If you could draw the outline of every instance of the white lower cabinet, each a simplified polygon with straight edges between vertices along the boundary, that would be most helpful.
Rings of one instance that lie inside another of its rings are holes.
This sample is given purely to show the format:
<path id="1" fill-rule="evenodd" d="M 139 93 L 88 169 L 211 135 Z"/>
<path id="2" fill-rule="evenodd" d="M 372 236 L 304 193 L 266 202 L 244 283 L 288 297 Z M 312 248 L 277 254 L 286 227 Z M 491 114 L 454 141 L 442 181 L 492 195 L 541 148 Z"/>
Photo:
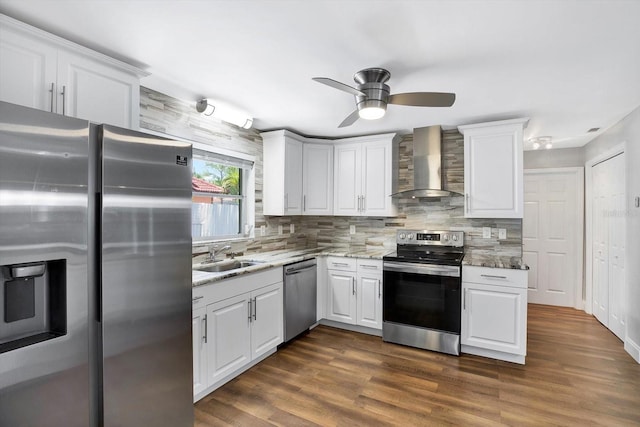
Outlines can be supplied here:
<path id="1" fill-rule="evenodd" d="M 283 295 L 282 268 L 275 268 L 269 271 L 239 276 L 211 284 L 194 288 L 193 295 L 194 305 L 192 318 L 194 366 L 194 401 L 198 400 L 272 353 L 276 351 L 277 346 L 283 342 Z"/>
<path id="2" fill-rule="evenodd" d="M 333 257 L 328 257 L 327 264 L 327 302 L 326 319 L 342 323 L 367 327 L 381 330 L 382 326 L 382 261 L 376 260 Z"/>
<path id="3" fill-rule="evenodd" d="M 527 271 L 487 268 L 483 267 L 463 266 L 462 280 L 463 296 L 463 304 L 461 334 L 461 348 L 462 352 L 524 364 L 526 352 L 527 292 Z"/>
<path id="4" fill-rule="evenodd" d="M 206 321 L 207 317 L 206 306 L 192 311 L 193 356 L 193 372 L 194 394 L 200 393 L 206 388 L 207 380 L 207 350 Z"/>

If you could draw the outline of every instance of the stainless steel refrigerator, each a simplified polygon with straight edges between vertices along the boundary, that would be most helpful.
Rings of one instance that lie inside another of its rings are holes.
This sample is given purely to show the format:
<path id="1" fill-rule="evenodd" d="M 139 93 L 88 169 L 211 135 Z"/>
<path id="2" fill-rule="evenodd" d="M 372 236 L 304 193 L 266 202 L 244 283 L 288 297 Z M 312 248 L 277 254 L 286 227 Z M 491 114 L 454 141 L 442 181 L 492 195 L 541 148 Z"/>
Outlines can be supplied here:
<path id="1" fill-rule="evenodd" d="M 193 426 L 191 318 L 191 145 L 184 143 L 0 102 L 0 426 L 65 426 Z"/>

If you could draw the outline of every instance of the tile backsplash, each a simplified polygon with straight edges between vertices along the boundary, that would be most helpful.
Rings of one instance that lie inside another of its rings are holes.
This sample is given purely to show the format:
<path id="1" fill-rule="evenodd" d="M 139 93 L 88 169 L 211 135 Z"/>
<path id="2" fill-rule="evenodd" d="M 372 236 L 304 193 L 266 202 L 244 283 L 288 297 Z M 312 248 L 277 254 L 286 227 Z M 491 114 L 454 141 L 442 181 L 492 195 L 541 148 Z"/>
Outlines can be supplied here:
<path id="1" fill-rule="evenodd" d="M 464 218 L 462 195 L 432 199 L 397 199 L 398 216 L 393 218 L 317 216 L 277 217 L 263 217 L 262 212 L 262 141 L 258 131 L 254 129 L 246 130 L 197 113 L 194 104 L 173 98 L 146 88 L 142 87 L 140 127 L 208 144 L 220 148 L 250 154 L 256 158 L 256 211 L 255 238 L 231 242 L 232 251 L 247 254 L 282 249 L 301 249 L 306 247 L 329 246 L 356 250 L 388 248 L 391 252 L 395 247 L 395 231 L 399 228 L 464 231 L 466 251 L 472 255 L 492 255 L 510 257 L 522 257 L 522 219 L 472 219 Z M 442 145 L 443 167 L 443 188 L 460 193 L 464 192 L 463 136 L 455 130 L 443 131 Z M 412 158 L 413 134 L 402 136 L 398 146 L 399 175 L 398 180 L 399 190 L 411 189 L 413 182 L 413 163 Z M 491 238 L 482 238 L 482 227 L 491 227 Z M 507 239 L 498 240 L 498 228 L 507 229 Z M 205 251 L 205 246 L 194 245 L 194 254 Z M 295 234 L 290 234 L 290 223 L 295 225 Z M 350 234 L 350 225 L 355 225 L 356 234 Z M 261 236 L 260 227 L 265 226 L 266 236 Z M 283 233 L 278 233 L 281 224 Z"/>

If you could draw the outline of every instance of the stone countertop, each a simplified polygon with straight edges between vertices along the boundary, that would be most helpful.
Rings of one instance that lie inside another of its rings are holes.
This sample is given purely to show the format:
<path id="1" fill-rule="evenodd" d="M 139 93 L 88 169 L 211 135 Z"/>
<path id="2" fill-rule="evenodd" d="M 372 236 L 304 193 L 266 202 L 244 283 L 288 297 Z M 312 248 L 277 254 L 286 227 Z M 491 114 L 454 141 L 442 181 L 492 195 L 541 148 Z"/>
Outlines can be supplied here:
<path id="1" fill-rule="evenodd" d="M 498 256 L 484 254 L 480 255 L 476 255 L 466 254 L 463 260 L 462 264 L 472 266 L 496 268 L 513 269 L 528 270 L 529 268 L 520 257 Z"/>
<path id="2" fill-rule="evenodd" d="M 378 250 L 355 250 L 351 251 L 343 248 L 322 247 L 318 248 L 298 250 L 280 250 L 268 252 L 252 254 L 235 258 L 240 261 L 251 261 L 257 264 L 246 267 L 221 272 L 215 272 L 211 273 L 192 269 L 192 283 L 193 287 L 205 285 L 240 275 L 253 273 L 272 268 L 306 260 L 321 256 L 336 256 L 375 259 L 382 259 L 382 257 L 392 251 L 382 248 Z M 194 264 L 195 267 L 204 264 Z"/>

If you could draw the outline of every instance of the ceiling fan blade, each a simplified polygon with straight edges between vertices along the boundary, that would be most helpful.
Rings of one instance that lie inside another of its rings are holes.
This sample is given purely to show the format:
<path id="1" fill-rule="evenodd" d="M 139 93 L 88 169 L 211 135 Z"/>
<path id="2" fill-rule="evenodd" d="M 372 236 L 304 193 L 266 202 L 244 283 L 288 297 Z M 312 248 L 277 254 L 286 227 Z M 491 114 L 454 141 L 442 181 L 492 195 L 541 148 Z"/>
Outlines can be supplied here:
<path id="1" fill-rule="evenodd" d="M 387 102 L 391 104 L 411 106 L 434 107 L 451 107 L 454 103 L 457 96 L 453 93 L 427 92 L 414 92 L 410 93 L 403 93 L 390 95 Z"/>
<path id="2" fill-rule="evenodd" d="M 354 123 L 359 119 L 359 112 L 356 108 L 356 110 L 346 117 L 343 121 L 338 127 L 341 128 L 350 126 Z"/>
<path id="3" fill-rule="evenodd" d="M 313 77 L 312 80 L 329 86 L 342 91 L 358 96 L 363 96 L 367 97 L 365 93 L 357 89 L 345 84 L 329 78 L 321 77 Z"/>

